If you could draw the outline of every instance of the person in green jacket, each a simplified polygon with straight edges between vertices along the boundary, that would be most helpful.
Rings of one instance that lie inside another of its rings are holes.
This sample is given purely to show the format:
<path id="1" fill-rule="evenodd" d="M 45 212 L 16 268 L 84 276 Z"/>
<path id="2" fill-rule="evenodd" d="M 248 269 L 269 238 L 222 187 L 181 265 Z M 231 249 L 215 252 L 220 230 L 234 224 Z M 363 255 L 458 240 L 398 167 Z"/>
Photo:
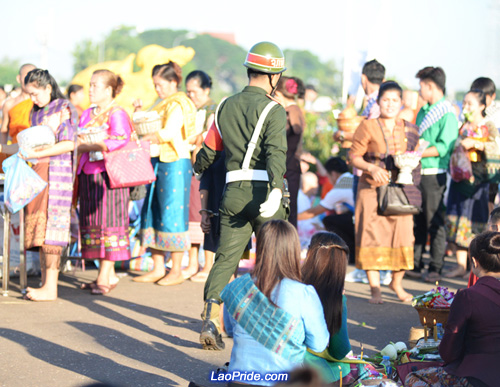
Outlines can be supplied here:
<path id="1" fill-rule="evenodd" d="M 408 276 L 419 279 L 422 275 L 423 264 L 422 255 L 430 234 L 430 261 L 428 273 L 424 277 L 425 281 L 433 283 L 441 278 L 440 276 L 444 262 L 446 239 L 444 201 L 444 195 L 447 179 L 446 174 L 455 142 L 458 136 L 458 122 L 453 105 L 444 99 L 446 78 L 443 68 L 437 67 L 426 67 L 417 73 L 416 77 L 420 79 L 420 95 L 426 103 L 420 110 L 416 119 L 416 124 L 419 128 L 420 139 L 428 141 L 429 145 L 422 154 L 421 165 L 421 181 L 419 188 L 422 194 L 422 211 L 414 217 L 414 232 L 415 236 L 414 257 L 414 269 L 406 272 Z"/>
<path id="2" fill-rule="evenodd" d="M 220 350 L 224 348 L 219 326 L 220 294 L 234 272 L 253 232 L 257 233 L 263 223 L 270 219 L 286 219 L 286 209 L 283 203 L 283 196 L 285 181 L 287 141 L 286 136 L 286 113 L 284 108 L 272 98 L 282 72 L 286 70 L 284 56 L 280 48 L 271 42 L 261 42 L 256 44 L 249 50 L 244 65 L 247 69 L 249 82 L 243 91 L 228 98 L 220 103 L 215 114 L 215 119 L 197 156 L 194 166 L 195 173 L 200 175 L 216 160 L 223 149 L 226 154 L 226 186 L 220 209 L 220 244 L 215 257 L 215 262 L 205 285 L 204 294 L 205 306 L 202 314 L 203 324 L 200 336 L 200 342 L 204 349 Z"/>

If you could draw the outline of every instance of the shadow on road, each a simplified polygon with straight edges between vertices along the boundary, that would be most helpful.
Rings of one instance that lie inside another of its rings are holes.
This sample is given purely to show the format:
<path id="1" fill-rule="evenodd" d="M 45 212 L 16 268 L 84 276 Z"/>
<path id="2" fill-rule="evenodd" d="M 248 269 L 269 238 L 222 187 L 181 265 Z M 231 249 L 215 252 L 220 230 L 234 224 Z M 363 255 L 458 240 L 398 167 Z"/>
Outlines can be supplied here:
<path id="1" fill-rule="evenodd" d="M 111 359 L 92 353 L 82 353 L 26 333 L 11 329 L 0 329 L 0 335 L 4 338 L 23 346 L 32 356 L 52 365 L 68 370 L 87 377 L 99 382 L 114 385 L 140 385 L 149 386 L 155 384 L 170 386 L 179 386 L 177 383 L 168 378 L 119 364 Z M 136 383 L 141 380 L 141 384 Z"/>
<path id="2" fill-rule="evenodd" d="M 107 328 L 103 326 L 72 321 L 68 324 L 93 338 L 100 345 L 116 353 L 134 360 L 157 368 L 167 372 L 173 372 L 178 376 L 187 380 L 192 380 L 196 370 L 201 370 L 213 368 L 212 364 L 196 359 L 172 347 L 159 342 L 147 343 L 128 336 L 116 330 Z"/>

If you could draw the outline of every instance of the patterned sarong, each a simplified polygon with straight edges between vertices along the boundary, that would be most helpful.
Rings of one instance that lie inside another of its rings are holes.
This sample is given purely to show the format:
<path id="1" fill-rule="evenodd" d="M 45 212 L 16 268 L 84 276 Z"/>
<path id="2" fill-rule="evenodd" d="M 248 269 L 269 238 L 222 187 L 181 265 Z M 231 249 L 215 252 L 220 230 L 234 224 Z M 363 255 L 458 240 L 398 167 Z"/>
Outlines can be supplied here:
<path id="1" fill-rule="evenodd" d="M 73 191 L 73 182 L 76 166 L 75 154 L 71 152 L 50 157 L 48 180 L 48 195 L 47 222 L 45 239 L 45 243 L 49 245 L 60 246 L 66 246 L 70 240 L 70 230 L 71 210 Z M 58 99 L 53 101 L 43 108 L 36 111 L 32 111 L 31 121 L 33 126 L 41 125 L 44 118 L 67 109 L 70 113 L 70 118 L 62 123 L 58 128 L 56 134 L 56 141 L 76 141 L 78 117 L 76 110 L 67 100 Z"/>
<path id="2" fill-rule="evenodd" d="M 164 251 L 182 252 L 190 249 L 189 229 L 189 202 L 192 171 L 190 159 L 180 159 L 174 162 L 163 163 L 157 157 L 151 159 L 157 178 L 148 188 L 141 215 L 142 246 Z"/>

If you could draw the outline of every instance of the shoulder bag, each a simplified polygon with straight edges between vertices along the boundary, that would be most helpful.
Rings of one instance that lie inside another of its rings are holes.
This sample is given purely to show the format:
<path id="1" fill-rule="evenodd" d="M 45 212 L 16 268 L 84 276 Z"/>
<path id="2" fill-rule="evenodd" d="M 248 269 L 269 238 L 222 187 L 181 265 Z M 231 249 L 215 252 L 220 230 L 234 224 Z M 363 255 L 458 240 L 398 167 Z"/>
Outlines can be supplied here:
<path id="1" fill-rule="evenodd" d="M 410 204 L 406 195 L 401 185 L 396 184 L 391 178 L 390 182 L 388 184 L 378 187 L 377 188 L 378 214 L 383 216 L 406 215 L 414 215 L 420 212 L 419 208 Z M 378 118 L 377 121 L 382 132 L 386 146 L 385 160 L 386 164 L 389 150 L 389 146 L 383 129 Z"/>
<path id="2" fill-rule="evenodd" d="M 132 124 L 132 129 L 131 136 L 131 140 L 122 148 L 109 152 L 104 152 L 104 161 L 106 169 L 110 182 L 110 188 L 128 188 L 142 185 L 149 184 L 156 180 L 156 176 L 151 162 L 151 158 L 149 149 L 150 145 L 148 141 L 139 141 Z"/>

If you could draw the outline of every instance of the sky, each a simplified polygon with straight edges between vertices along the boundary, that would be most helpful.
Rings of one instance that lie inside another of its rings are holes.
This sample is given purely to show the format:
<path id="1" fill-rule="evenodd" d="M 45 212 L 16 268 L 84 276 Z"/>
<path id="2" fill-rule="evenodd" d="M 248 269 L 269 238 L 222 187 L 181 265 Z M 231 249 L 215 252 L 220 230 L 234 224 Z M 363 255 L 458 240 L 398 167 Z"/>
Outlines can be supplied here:
<path id="1" fill-rule="evenodd" d="M 0 38 L 0 60 L 5 57 L 45 67 L 60 81 L 69 81 L 74 74 L 72 53 L 77 43 L 85 39 L 102 40 L 113 28 L 121 25 L 134 26 L 140 31 L 159 28 L 184 29 L 197 33 L 210 32 L 234 33 L 237 44 L 248 50 L 256 42 L 265 40 L 274 42 L 284 49 L 307 49 L 323 60 L 334 60 L 338 69 L 342 70 L 344 58 L 360 51 L 367 51 L 367 60 L 375 58 L 385 65 L 388 79 L 395 78 L 410 87 L 418 88 L 417 71 L 426 66 L 440 66 L 446 71 L 448 92 L 467 90 L 474 79 L 480 76 L 492 77 L 500 90 L 500 0 L 314 0 L 302 1 L 292 0 L 276 2 L 256 0 L 245 2 L 238 0 L 162 0 L 88 0 L 84 1 L 36 0 L 11 1 L 2 1 L 2 34 Z"/>

